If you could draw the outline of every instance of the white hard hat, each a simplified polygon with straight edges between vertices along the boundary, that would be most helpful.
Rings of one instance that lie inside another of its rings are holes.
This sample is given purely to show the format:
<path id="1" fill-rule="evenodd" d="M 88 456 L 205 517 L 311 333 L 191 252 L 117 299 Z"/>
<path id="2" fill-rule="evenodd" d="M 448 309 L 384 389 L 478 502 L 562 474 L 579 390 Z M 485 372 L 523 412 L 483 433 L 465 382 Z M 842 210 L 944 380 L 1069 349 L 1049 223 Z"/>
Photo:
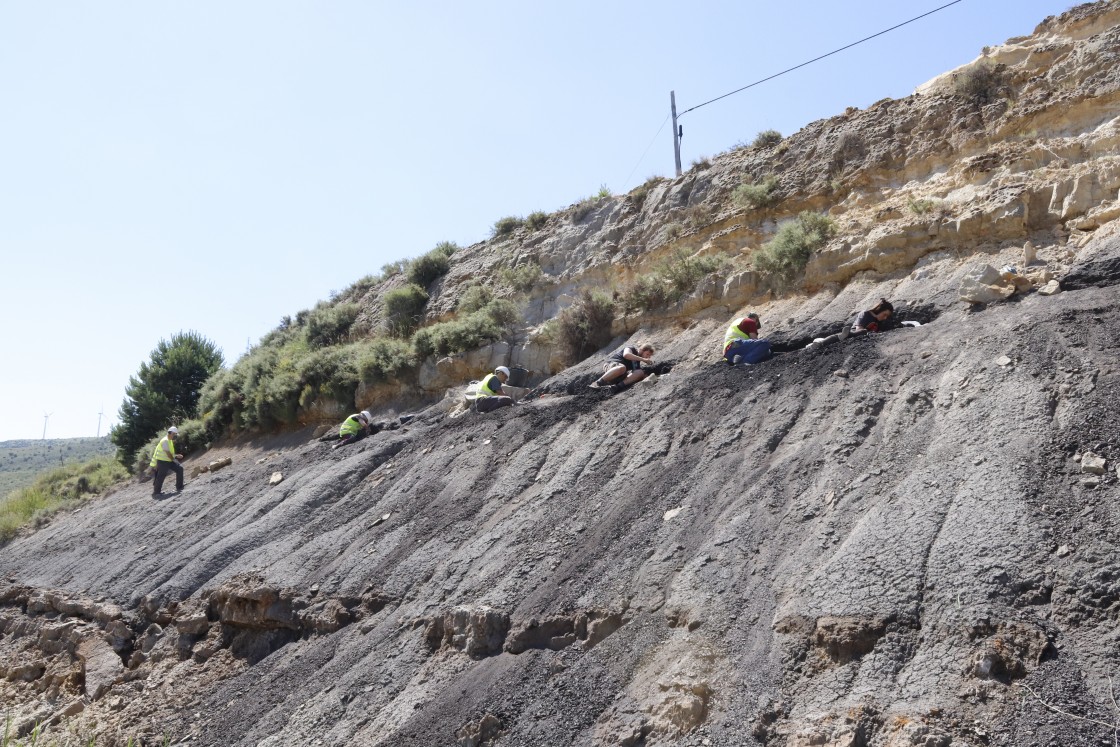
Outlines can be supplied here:
<path id="1" fill-rule="evenodd" d="M 495 373 L 499 373 L 503 374 L 508 377 L 510 376 L 510 369 L 504 366 L 500 366 L 495 369 Z"/>
<path id="2" fill-rule="evenodd" d="M 366 420 L 368 423 L 371 419 L 371 416 L 369 412 L 364 410 L 360 412 L 360 416 Z"/>
<path id="3" fill-rule="evenodd" d="M 177 427 L 173 426 L 168 429 L 168 433 L 175 434 L 177 435 L 179 431 L 178 431 Z"/>

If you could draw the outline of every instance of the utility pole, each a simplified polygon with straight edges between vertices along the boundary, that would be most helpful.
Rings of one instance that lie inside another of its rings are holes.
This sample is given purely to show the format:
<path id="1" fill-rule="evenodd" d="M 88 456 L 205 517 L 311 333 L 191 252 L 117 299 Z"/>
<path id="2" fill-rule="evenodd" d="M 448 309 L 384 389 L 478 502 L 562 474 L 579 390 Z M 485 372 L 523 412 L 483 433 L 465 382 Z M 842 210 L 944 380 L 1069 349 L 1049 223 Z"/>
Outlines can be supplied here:
<path id="1" fill-rule="evenodd" d="M 673 134 L 676 177 L 680 177 L 682 173 L 680 153 L 680 140 L 682 133 L 677 121 L 677 113 L 675 99 L 675 91 L 671 91 L 671 101 L 672 123 Z"/>
<path id="2" fill-rule="evenodd" d="M 52 413 L 44 413 L 44 426 L 42 439 L 45 440 L 45 436 L 47 427 L 47 423 L 49 418 Z"/>

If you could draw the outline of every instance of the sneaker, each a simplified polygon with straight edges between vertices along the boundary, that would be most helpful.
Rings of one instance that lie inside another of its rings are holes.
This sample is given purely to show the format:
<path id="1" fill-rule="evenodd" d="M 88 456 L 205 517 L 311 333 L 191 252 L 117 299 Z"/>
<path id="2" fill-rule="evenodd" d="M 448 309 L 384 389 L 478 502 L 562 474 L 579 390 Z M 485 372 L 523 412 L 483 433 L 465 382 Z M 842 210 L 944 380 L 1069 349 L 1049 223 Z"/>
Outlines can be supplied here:
<path id="1" fill-rule="evenodd" d="M 734 355 L 732 361 L 732 365 L 739 365 L 742 361 L 742 356 L 740 355 Z"/>
<path id="2" fill-rule="evenodd" d="M 162 493 L 160 492 L 154 492 L 150 495 L 153 499 L 157 499 L 162 497 Z"/>
<path id="3" fill-rule="evenodd" d="M 592 389 L 599 389 L 603 386 L 598 382 L 600 381 L 594 381 L 587 386 Z"/>

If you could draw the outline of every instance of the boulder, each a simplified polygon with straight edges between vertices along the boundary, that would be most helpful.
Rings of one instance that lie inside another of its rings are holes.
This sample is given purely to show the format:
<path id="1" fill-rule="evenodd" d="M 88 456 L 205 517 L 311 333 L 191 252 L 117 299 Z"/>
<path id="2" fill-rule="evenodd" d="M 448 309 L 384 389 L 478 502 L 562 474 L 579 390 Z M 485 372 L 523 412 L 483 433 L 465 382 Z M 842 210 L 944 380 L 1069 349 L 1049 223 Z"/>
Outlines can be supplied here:
<path id="1" fill-rule="evenodd" d="M 1000 272 L 990 265 L 984 265 L 972 270 L 962 279 L 959 290 L 959 296 L 961 300 L 970 303 L 992 303 L 1005 300 L 1016 293 L 1016 285 L 1003 277 Z"/>
<path id="2" fill-rule="evenodd" d="M 1086 452 L 1082 455 L 1081 464 L 1081 472 L 1097 475 L 1101 475 L 1105 473 L 1106 469 L 1106 459 L 1092 452 Z"/>

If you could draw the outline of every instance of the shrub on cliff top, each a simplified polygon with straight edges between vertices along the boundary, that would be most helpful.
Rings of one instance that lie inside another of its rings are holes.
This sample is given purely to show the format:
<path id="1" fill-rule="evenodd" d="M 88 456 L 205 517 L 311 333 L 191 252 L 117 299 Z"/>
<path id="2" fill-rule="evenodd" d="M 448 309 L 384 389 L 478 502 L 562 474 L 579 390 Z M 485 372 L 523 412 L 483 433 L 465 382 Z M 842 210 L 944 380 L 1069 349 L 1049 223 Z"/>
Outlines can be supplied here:
<path id="1" fill-rule="evenodd" d="M 757 148 L 770 146 L 781 142 L 782 136 L 780 132 L 773 129 L 767 129 L 758 133 L 753 141 L 752 145 Z"/>
<path id="2" fill-rule="evenodd" d="M 960 97 L 971 101 L 979 107 L 995 100 L 1005 83 L 1002 67 L 994 65 L 986 61 L 980 61 L 968 67 L 953 77 L 954 92 Z"/>
<path id="3" fill-rule="evenodd" d="M 410 282 L 426 289 L 433 282 L 447 273 L 450 268 L 449 257 L 459 248 L 454 242 L 441 242 L 432 250 L 410 262 L 408 268 L 408 278 Z"/>
<path id="4" fill-rule="evenodd" d="M 765 244 L 755 252 L 752 258 L 752 264 L 757 271 L 776 279 L 783 284 L 791 282 L 803 271 L 813 252 L 823 247 L 836 231 L 835 225 L 831 219 L 826 216 L 805 210 L 795 219 L 782 224 L 773 239 Z"/>
<path id="5" fill-rule="evenodd" d="M 495 222 L 491 230 L 492 236 L 496 238 L 507 236 L 522 226 L 525 222 L 523 218 L 516 216 L 508 216 L 500 219 Z"/>

